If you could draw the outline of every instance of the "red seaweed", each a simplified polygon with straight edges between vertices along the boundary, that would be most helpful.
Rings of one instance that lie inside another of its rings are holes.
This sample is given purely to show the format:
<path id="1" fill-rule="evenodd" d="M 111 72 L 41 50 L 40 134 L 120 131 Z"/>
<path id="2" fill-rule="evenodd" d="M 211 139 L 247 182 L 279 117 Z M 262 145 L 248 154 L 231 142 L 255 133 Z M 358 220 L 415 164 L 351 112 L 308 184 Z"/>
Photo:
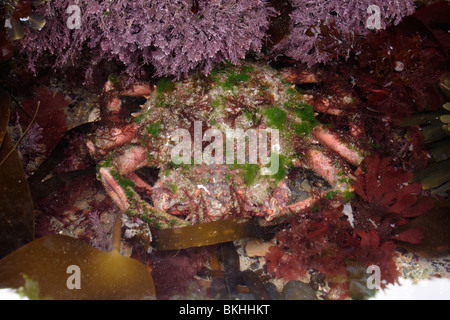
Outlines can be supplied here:
<path id="1" fill-rule="evenodd" d="M 43 141 L 47 148 L 47 155 L 50 153 L 63 136 L 67 129 L 65 109 L 69 104 L 65 99 L 64 93 L 58 92 L 54 93 L 54 92 L 45 88 L 36 89 L 34 97 L 27 100 L 22 103 L 22 106 L 28 114 L 34 114 L 39 101 L 39 111 L 36 117 L 36 122 L 43 130 L 42 134 L 43 138 Z M 27 118 L 22 117 L 22 121 Z M 25 127 L 28 123 L 24 123 Z"/>
<path id="2" fill-rule="evenodd" d="M 190 295 L 194 296 L 200 289 L 196 284 L 194 277 L 204 265 L 209 256 L 208 247 L 193 248 L 176 251 L 156 251 L 151 259 L 152 275 L 154 279 L 157 295 L 157 299 L 168 299 L 174 296 L 183 297 L 187 297 Z"/>
<path id="3" fill-rule="evenodd" d="M 320 210 L 308 212 L 300 217 L 293 218 L 288 226 L 275 235 L 280 245 L 271 247 L 266 255 L 268 272 L 287 281 L 306 275 L 311 268 L 324 273 L 331 282 L 336 281 L 335 286 L 336 290 L 346 290 L 346 284 L 335 279 L 345 278 L 346 270 L 346 261 L 350 259 L 358 261 L 364 266 L 377 265 L 383 270 L 382 278 L 385 284 L 395 282 L 399 274 L 393 259 L 397 245 L 393 240 L 420 243 L 423 238 L 423 234 L 419 228 L 397 231 L 397 227 L 406 223 L 412 218 L 423 214 L 433 207 L 435 201 L 420 196 L 421 184 L 406 184 L 412 174 L 403 169 L 397 169 L 391 166 L 389 158 L 380 158 L 376 156 L 372 158 L 366 158 L 361 166 L 356 171 L 357 182 L 354 186 L 356 194 L 351 203 L 353 210 L 353 220 L 351 224 L 343 218 L 342 207 L 337 209 L 323 203 Z"/>

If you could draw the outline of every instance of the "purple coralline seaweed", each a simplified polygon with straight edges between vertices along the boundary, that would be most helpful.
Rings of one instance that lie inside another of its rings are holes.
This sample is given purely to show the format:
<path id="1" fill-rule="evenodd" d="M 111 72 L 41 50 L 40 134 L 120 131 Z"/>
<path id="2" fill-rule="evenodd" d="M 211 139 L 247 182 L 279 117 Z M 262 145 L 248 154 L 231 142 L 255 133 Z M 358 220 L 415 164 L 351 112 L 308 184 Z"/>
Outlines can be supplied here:
<path id="1" fill-rule="evenodd" d="M 97 0 L 76 1 L 62 0 L 52 0 L 45 6 L 36 10 L 47 20 L 46 26 L 40 31 L 29 31 L 21 42 L 21 51 L 28 59 L 31 70 L 35 71 L 35 63 L 46 51 L 56 56 L 56 67 L 70 65 L 83 66 L 86 75 L 91 74 L 93 69 L 101 60 L 114 60 L 122 62 L 131 77 L 140 77 L 145 66 L 152 65 L 156 76 L 185 76 L 191 69 L 201 69 L 205 72 L 211 71 L 214 66 L 226 60 L 236 64 L 250 51 L 260 52 L 265 39 L 270 17 L 276 12 L 263 0 L 200 0 L 196 1 L 186 0 Z M 80 23 L 78 29 L 73 22 L 77 12 L 68 10 L 69 5 L 77 5 L 79 9 Z"/>
<path id="2" fill-rule="evenodd" d="M 276 50 L 283 51 L 285 55 L 305 63 L 309 66 L 319 63 L 326 63 L 338 55 L 347 57 L 352 50 L 352 45 L 357 37 L 366 35 L 380 29 L 385 29 L 391 25 L 397 25 L 404 17 L 413 13 L 415 9 L 413 0 L 295 0 L 291 0 L 293 11 L 291 15 L 291 31 L 288 37 L 281 43 L 277 45 Z M 377 25 L 377 13 L 380 18 Z"/>

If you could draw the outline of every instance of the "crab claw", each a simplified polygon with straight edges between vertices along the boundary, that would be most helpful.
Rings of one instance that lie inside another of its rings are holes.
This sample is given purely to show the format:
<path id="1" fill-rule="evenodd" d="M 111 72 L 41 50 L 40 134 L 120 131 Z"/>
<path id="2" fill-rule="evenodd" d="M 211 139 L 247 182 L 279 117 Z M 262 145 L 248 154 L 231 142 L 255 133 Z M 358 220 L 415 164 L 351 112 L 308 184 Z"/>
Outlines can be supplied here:
<path id="1" fill-rule="evenodd" d="M 130 88 L 123 90 L 119 92 L 119 96 L 148 96 L 152 93 L 152 89 L 148 84 L 144 84 L 140 83 L 141 84 L 135 84 L 130 87 Z"/>
<path id="2" fill-rule="evenodd" d="M 147 165 L 147 150 L 143 147 L 139 145 L 131 145 L 126 147 L 123 153 L 117 156 L 113 159 L 113 163 L 114 167 L 118 170 L 119 174 L 126 175 L 130 173 L 135 171 L 135 170 Z"/>
<path id="3" fill-rule="evenodd" d="M 289 195 L 289 189 L 285 181 L 281 181 L 264 202 L 260 208 L 261 215 L 265 217 L 267 221 L 271 221 L 275 217 L 279 216 L 284 207 L 286 207 L 288 201 Z"/>
<path id="4" fill-rule="evenodd" d="M 118 96 L 148 96 L 151 94 L 152 90 L 151 86 L 147 84 L 143 83 L 138 83 L 140 84 L 134 84 L 127 88 L 119 91 L 117 95 Z M 117 89 L 116 88 L 113 82 L 109 80 L 105 83 L 104 90 L 106 92 L 112 92 Z"/>
<path id="5" fill-rule="evenodd" d="M 151 95 L 152 89 L 150 85 L 141 83 L 139 84 L 134 84 L 127 88 L 122 90 L 117 90 L 115 84 L 108 79 L 104 87 L 104 95 L 103 93 L 104 100 L 104 104 L 106 111 L 110 116 L 108 117 L 116 120 L 120 120 L 119 117 L 120 110 L 122 109 L 122 102 L 119 97 L 121 96 L 136 97 L 147 97 Z"/>
<path id="6" fill-rule="evenodd" d="M 88 141 L 86 144 L 91 154 L 95 157 L 99 157 L 101 158 L 107 155 L 109 151 L 113 149 L 118 146 L 124 145 L 133 141 L 137 134 L 138 130 L 138 126 L 134 123 L 130 123 L 120 127 L 112 128 L 100 129 L 96 134 L 97 138 L 92 141 Z"/>

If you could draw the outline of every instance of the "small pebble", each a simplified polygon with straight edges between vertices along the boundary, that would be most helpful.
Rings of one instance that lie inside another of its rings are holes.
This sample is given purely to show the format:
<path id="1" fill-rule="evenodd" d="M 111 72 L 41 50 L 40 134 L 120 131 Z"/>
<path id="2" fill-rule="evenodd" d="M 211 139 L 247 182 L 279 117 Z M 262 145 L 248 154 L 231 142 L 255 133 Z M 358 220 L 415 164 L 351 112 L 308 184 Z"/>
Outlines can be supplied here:
<path id="1" fill-rule="evenodd" d="M 311 287 L 311 286 L 305 283 L 298 280 L 292 280 L 288 282 L 287 282 L 282 291 L 282 295 L 285 300 L 317 300 L 317 297 L 314 291 Z"/>
<path id="2" fill-rule="evenodd" d="M 307 180 L 305 180 L 300 184 L 302 185 L 300 185 L 303 190 L 307 192 L 311 192 L 312 189 L 311 186 Z"/>
<path id="3" fill-rule="evenodd" d="M 403 62 L 399 61 L 396 61 L 394 66 L 394 70 L 398 72 L 399 72 L 403 71 L 405 67 Z"/>
<path id="4" fill-rule="evenodd" d="M 267 282 L 265 285 L 266 288 L 271 298 L 271 300 L 280 300 L 282 299 L 281 295 L 278 291 L 276 285 L 270 282 Z"/>
<path id="5" fill-rule="evenodd" d="M 269 250 L 270 247 L 274 244 L 270 242 L 263 242 L 256 240 L 250 240 L 245 247 L 245 251 L 247 256 L 250 257 L 264 257 Z"/>

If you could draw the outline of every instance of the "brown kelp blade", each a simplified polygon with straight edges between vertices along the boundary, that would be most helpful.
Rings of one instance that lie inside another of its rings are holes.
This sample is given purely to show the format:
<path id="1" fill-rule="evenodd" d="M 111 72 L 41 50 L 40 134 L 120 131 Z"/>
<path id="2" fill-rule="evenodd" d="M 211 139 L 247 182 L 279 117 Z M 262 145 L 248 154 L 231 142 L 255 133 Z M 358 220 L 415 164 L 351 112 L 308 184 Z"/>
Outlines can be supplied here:
<path id="1" fill-rule="evenodd" d="M 19 288 L 25 286 L 25 279 L 29 279 L 37 283 L 39 287 L 39 297 L 44 298 L 68 300 L 69 299 L 83 299 L 87 300 L 106 299 L 155 299 L 155 290 L 153 281 L 150 273 L 145 266 L 136 260 L 122 256 L 117 251 L 109 252 L 104 252 L 90 246 L 81 240 L 66 236 L 53 234 L 37 239 L 22 247 L 0 260 L 0 288 Z"/>
<path id="2" fill-rule="evenodd" d="M 8 120 L 10 99 L 8 94 L 3 89 L 0 93 L 0 136 L 1 140 L 0 149 L 0 258 L 34 239 L 34 216 L 33 205 L 26 178 L 19 156 L 15 150 L 12 142 L 6 132 L 6 128 Z"/>
<path id="3" fill-rule="evenodd" d="M 399 229 L 400 232 L 410 229 L 419 228 L 423 231 L 423 240 L 417 244 L 402 242 L 396 243 L 400 246 L 422 257 L 426 258 L 445 257 L 450 253 L 450 205 L 448 202 L 438 201 L 433 209 L 418 217 L 405 225 L 401 226 Z"/>
<path id="4" fill-rule="evenodd" d="M 156 234 L 156 238 L 152 244 L 157 250 L 176 250 L 210 245 L 248 238 L 256 238 L 261 237 L 261 231 L 252 219 L 242 218 L 231 218 L 228 219 L 189 226 L 159 230 Z"/>
<path id="5" fill-rule="evenodd" d="M 450 170 L 447 169 L 450 167 L 450 159 L 438 162 L 430 163 L 425 169 L 418 170 L 414 173 L 414 177 L 411 180 L 411 182 L 415 183 L 417 182 L 422 184 L 423 189 L 427 189 L 439 187 L 441 185 L 450 180 Z"/>

